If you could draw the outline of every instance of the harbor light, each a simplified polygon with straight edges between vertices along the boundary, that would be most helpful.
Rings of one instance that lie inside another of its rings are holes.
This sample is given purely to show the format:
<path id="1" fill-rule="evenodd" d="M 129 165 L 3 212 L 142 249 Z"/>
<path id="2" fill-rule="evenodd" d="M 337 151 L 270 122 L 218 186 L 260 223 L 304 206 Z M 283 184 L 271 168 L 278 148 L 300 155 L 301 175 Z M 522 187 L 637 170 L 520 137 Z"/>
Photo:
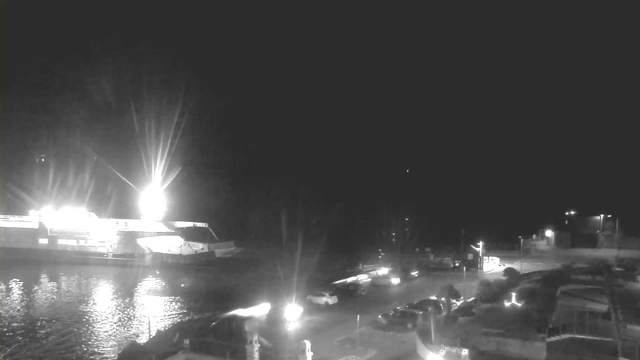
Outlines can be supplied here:
<path id="1" fill-rule="evenodd" d="M 166 200 L 162 188 L 158 183 L 155 182 L 150 185 L 141 193 L 139 207 L 140 205 L 141 216 L 143 219 L 154 220 L 162 220 L 167 209 Z"/>

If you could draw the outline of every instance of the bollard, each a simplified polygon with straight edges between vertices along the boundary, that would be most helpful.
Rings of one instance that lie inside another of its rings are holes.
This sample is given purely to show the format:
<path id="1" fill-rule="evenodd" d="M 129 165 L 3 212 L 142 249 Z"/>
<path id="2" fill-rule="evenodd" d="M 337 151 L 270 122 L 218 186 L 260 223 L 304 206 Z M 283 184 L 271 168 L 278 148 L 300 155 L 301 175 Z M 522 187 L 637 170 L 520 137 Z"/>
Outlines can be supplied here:
<path id="1" fill-rule="evenodd" d="M 257 321 L 250 319 L 245 322 L 245 331 L 247 343 L 246 348 L 246 358 L 249 360 L 259 360 L 259 346 L 257 329 L 258 327 Z"/>
<path id="2" fill-rule="evenodd" d="M 304 341 L 301 341 L 299 349 L 300 351 L 298 355 L 298 360 L 312 360 L 313 353 L 311 351 L 311 345 L 310 341 L 306 340 L 302 340 Z"/>

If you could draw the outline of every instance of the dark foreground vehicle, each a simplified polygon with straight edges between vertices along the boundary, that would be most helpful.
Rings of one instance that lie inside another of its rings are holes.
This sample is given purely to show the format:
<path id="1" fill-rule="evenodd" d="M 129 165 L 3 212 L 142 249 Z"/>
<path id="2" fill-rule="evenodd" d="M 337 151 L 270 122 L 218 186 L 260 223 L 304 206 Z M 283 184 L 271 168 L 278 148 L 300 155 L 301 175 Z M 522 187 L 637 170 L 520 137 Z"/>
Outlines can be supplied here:
<path id="1" fill-rule="evenodd" d="M 386 326 L 394 326 L 401 327 L 409 329 L 413 329 L 417 327 L 418 322 L 420 314 L 418 312 L 402 309 L 404 310 L 395 310 L 388 313 L 383 314 L 379 315 L 378 320 L 380 323 Z"/>
<path id="2" fill-rule="evenodd" d="M 436 316 L 442 315 L 444 309 L 442 304 L 439 300 L 433 299 L 425 299 L 414 303 L 410 303 L 405 306 L 404 309 L 411 310 L 415 311 L 419 313 L 426 312 L 430 312 L 430 309 L 433 308 Z"/>
<path id="3" fill-rule="evenodd" d="M 334 287 L 334 292 L 338 297 L 339 299 L 344 298 L 352 298 L 361 296 L 366 294 L 366 289 L 363 285 L 356 283 L 349 283 L 351 284 L 338 285 Z"/>

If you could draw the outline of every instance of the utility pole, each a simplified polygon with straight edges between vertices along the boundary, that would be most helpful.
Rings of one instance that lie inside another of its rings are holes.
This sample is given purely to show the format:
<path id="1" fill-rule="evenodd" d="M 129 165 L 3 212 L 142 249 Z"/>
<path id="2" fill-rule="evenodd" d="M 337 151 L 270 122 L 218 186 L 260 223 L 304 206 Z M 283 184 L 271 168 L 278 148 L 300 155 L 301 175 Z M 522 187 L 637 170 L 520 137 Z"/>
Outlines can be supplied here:
<path id="1" fill-rule="evenodd" d="M 614 260 L 614 264 L 617 269 L 618 262 L 619 250 L 619 219 L 617 216 L 616 218 L 615 233 L 614 238 L 616 250 L 616 254 Z"/>
<path id="2" fill-rule="evenodd" d="M 357 314 L 356 325 L 356 358 L 359 359 L 359 350 L 360 346 L 359 343 L 360 337 L 359 333 L 360 327 L 360 316 L 361 315 Z"/>
<path id="3" fill-rule="evenodd" d="M 520 236 L 520 271 L 522 274 L 523 262 L 523 238 L 524 237 Z"/>
<path id="4" fill-rule="evenodd" d="M 461 230 L 461 244 L 460 242 L 461 250 L 461 255 L 464 254 L 464 234 L 465 232 L 463 227 Z"/>

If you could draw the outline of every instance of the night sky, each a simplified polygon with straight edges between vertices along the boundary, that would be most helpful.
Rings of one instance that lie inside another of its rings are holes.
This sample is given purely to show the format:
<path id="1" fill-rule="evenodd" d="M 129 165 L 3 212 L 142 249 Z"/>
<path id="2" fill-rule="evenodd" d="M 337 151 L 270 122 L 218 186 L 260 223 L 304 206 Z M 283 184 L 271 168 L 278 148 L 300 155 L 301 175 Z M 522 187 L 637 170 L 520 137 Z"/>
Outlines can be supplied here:
<path id="1" fill-rule="evenodd" d="M 475 14 L 450 14 L 446 20 L 424 9 L 348 8 L 217 6 L 190 8 L 178 2 L 164 8 L 155 2 L 137 7 L 86 7 L 5 1 L 1 17 L 1 77 L 0 156 L 3 211 L 22 212 L 48 201 L 62 202 L 64 198 L 83 203 L 103 216 L 135 216 L 136 191 L 113 174 L 112 167 L 140 188 L 146 182 L 132 118 L 132 102 L 141 116 L 163 122 L 181 105 L 180 119 L 187 119 L 171 164 L 183 170 L 167 189 L 171 217 L 208 221 L 226 237 L 241 241 L 278 237 L 280 209 L 303 214 L 310 227 L 317 225 L 335 242 L 367 243 L 383 230 L 384 219 L 412 216 L 419 244 L 437 245 L 458 238 L 461 226 L 473 237 L 483 236 L 495 242 L 515 242 L 518 235 L 531 233 L 575 207 L 580 213 L 618 213 L 630 230 L 638 214 L 638 112 L 637 69 L 630 26 L 577 8 L 544 18 L 519 14 L 506 20 L 497 14 L 480 18 Z M 51 177 L 31 168 L 40 153 L 73 161 L 59 161 L 54 176 L 65 179 L 53 190 Z"/>

